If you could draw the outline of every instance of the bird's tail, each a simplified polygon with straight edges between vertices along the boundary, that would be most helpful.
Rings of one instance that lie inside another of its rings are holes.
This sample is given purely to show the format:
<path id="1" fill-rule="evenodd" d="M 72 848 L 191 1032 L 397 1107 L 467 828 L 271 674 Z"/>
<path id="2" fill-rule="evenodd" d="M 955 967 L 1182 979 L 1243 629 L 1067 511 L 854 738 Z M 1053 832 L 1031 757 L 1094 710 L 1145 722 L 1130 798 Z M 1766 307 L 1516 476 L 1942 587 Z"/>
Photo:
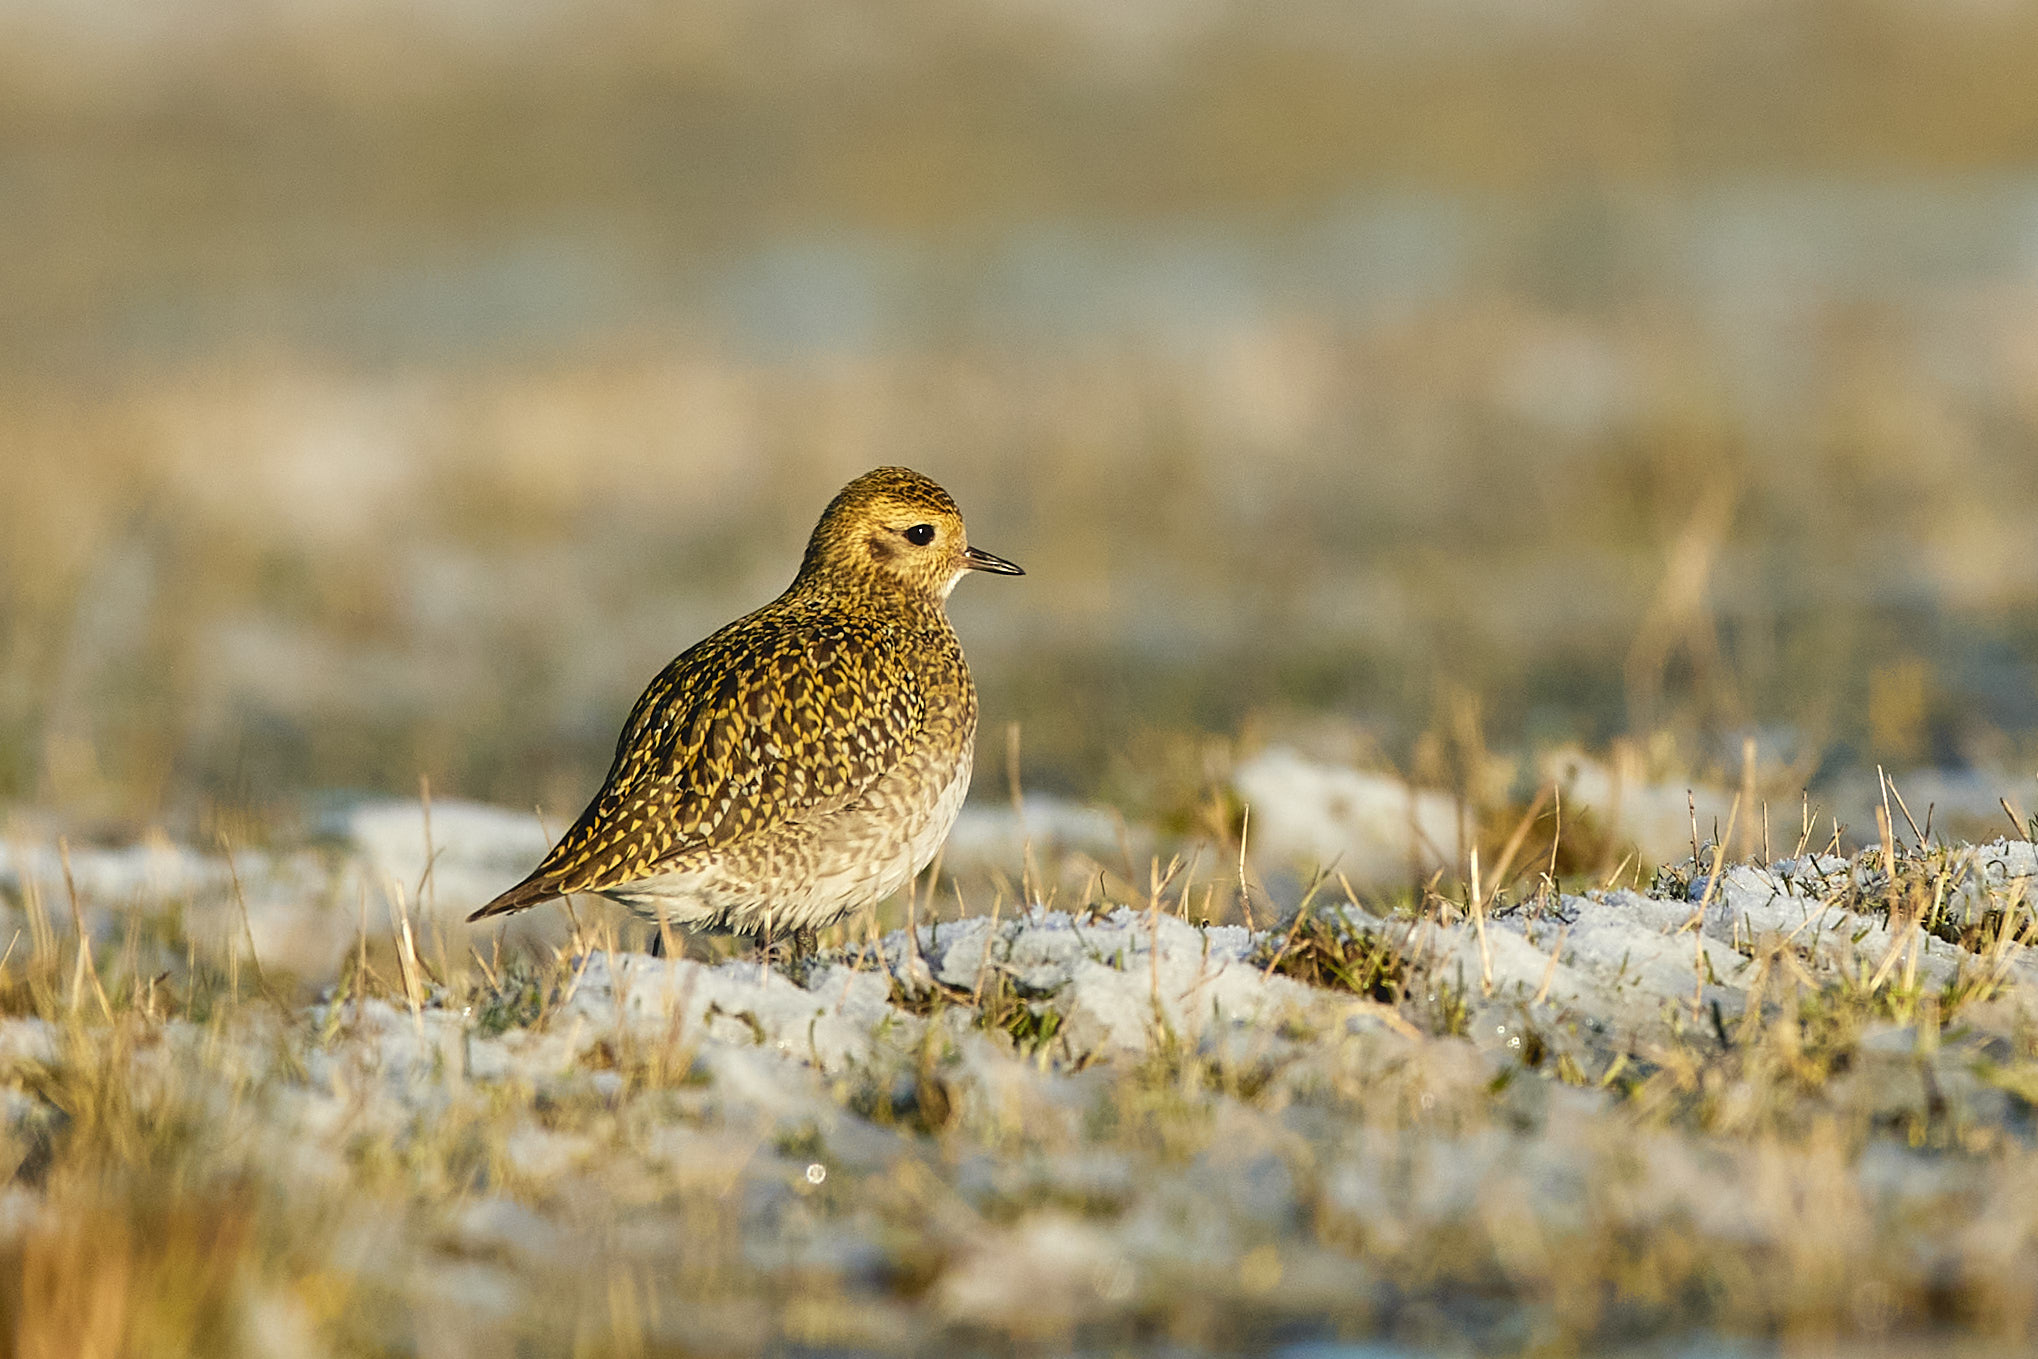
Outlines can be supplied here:
<path id="1" fill-rule="evenodd" d="M 556 898 L 562 895 L 555 881 L 541 870 L 509 889 L 475 911 L 467 917 L 467 923 L 473 923 L 486 918 L 522 910 Z"/>

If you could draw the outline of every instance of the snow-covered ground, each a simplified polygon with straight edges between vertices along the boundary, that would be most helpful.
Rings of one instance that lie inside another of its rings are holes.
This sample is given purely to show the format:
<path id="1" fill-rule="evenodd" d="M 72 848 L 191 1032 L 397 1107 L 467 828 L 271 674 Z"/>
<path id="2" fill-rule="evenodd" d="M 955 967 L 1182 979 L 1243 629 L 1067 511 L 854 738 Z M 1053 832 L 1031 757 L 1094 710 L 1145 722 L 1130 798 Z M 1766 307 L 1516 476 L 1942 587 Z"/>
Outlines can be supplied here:
<path id="1" fill-rule="evenodd" d="M 2038 847 L 2023 840 L 1905 850 L 1893 881 L 1880 852 L 1665 870 L 1646 891 L 1536 891 L 1380 912 L 1343 901 L 1272 921 L 1204 923 L 1195 890 L 1127 903 L 1018 904 L 859 936 L 798 963 L 648 957 L 556 909 L 531 912 L 504 937 L 457 923 L 545 848 L 530 817 L 441 802 L 366 806 L 334 819 L 318 844 L 227 855 L 159 842 L 111 849 L 8 844 L 0 855 L 15 978 L 56 957 L 0 1024 L 0 1087 L 20 1174 L 0 1198 L 0 1252 L 47 1253 L 77 1218 L 85 1129 L 127 1223 L 122 1268 L 144 1280 L 177 1250 L 223 1251 L 233 1353 L 866 1352 L 1087 1347 L 1329 1354 L 1566 1350 L 1703 1335 L 1927 1345 L 1955 1331 L 1991 1344 L 2038 1324 L 2038 1174 L 2031 903 Z M 1123 852 L 1112 818 L 1041 802 L 964 820 L 956 857 L 989 861 Z M 1398 795 L 1322 772 L 1310 776 L 1340 812 L 1269 829 L 1260 854 L 1318 855 L 1352 807 Z M 250 1224 L 234 1243 L 193 1247 L 148 1206 L 164 1195 Z M 172 963 L 180 942 L 188 962 L 244 969 L 240 996 L 203 1005 Z M 77 904 L 107 990 L 63 963 Z M 1399 797 L 1396 825 L 1443 813 Z"/>

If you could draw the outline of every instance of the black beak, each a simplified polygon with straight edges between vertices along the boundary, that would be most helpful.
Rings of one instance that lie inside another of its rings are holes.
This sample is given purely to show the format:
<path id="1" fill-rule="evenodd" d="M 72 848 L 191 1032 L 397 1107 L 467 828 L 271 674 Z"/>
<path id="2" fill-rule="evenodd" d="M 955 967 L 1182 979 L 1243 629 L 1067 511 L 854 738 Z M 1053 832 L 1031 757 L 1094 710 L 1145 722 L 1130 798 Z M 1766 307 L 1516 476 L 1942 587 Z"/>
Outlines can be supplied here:
<path id="1" fill-rule="evenodd" d="M 999 574 L 1015 576 L 1024 576 L 1024 570 L 1012 562 L 983 551 L 974 547 L 968 547 L 964 553 L 964 560 L 968 568 Z"/>

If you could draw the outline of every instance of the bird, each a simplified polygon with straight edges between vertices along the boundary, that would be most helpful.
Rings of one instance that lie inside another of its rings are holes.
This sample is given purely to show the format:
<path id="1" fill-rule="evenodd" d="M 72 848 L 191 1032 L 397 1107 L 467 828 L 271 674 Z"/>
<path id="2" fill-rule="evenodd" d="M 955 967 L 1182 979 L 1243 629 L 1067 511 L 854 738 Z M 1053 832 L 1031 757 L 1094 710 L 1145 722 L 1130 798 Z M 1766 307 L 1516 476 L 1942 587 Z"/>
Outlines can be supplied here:
<path id="1" fill-rule="evenodd" d="M 956 502 L 935 480 L 907 468 L 886 465 L 849 481 L 822 512 L 791 585 L 776 600 L 710 634 L 666 665 L 632 707 L 599 793 L 529 875 L 467 917 L 473 923 L 579 892 L 604 896 L 661 926 L 755 938 L 811 940 L 815 931 L 897 892 L 931 861 L 956 819 L 970 782 L 978 707 L 975 686 L 945 606 L 952 589 L 971 571 L 1022 577 L 1020 566 L 970 545 Z"/>

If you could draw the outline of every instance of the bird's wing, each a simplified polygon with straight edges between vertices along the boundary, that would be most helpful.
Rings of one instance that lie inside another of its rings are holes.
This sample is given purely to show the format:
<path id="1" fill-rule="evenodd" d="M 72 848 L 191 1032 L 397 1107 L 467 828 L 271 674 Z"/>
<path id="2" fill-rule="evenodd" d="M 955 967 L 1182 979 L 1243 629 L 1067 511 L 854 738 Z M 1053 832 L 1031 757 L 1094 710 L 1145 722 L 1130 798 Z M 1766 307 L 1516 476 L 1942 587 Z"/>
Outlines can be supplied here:
<path id="1" fill-rule="evenodd" d="M 739 621 L 680 655 L 655 679 L 629 715 L 604 787 L 530 877 L 469 917 L 500 914 L 571 892 L 603 890 L 656 874 L 687 853 L 723 846 L 852 802 L 904 759 L 921 730 L 925 703 L 916 678 L 881 631 L 768 612 Z"/>

